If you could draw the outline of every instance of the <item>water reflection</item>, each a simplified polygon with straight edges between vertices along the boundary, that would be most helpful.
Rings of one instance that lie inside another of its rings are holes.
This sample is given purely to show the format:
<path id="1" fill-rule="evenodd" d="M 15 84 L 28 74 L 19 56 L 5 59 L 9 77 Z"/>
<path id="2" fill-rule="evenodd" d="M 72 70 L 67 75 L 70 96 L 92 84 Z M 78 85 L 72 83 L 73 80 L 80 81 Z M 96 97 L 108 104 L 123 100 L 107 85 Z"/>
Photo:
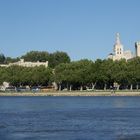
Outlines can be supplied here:
<path id="1" fill-rule="evenodd" d="M 118 140 L 140 140 L 140 134 L 137 135 L 136 133 L 135 135 L 131 135 L 123 136 L 117 139 Z"/>
<path id="2" fill-rule="evenodd" d="M 113 102 L 113 106 L 116 108 L 123 108 L 127 107 L 128 104 L 127 103 L 125 100 L 120 98 L 121 99 L 114 99 Z"/>

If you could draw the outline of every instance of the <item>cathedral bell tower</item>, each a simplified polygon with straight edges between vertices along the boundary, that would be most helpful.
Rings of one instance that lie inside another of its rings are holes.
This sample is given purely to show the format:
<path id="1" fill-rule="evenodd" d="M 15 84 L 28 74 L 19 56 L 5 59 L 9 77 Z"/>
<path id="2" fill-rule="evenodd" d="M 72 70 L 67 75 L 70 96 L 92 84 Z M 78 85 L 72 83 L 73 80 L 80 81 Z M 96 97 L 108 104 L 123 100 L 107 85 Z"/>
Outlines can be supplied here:
<path id="1" fill-rule="evenodd" d="M 116 42 L 114 46 L 114 55 L 118 58 L 116 59 L 121 59 L 123 56 L 123 45 L 121 44 L 120 37 L 119 33 L 117 33 L 116 36 Z"/>
<path id="2" fill-rule="evenodd" d="M 113 59 L 113 61 L 118 60 L 125 59 L 126 61 L 133 58 L 133 55 L 130 50 L 128 50 L 124 51 L 123 49 L 123 45 L 121 44 L 119 32 L 118 34 L 117 32 L 116 36 L 116 40 L 113 51 L 115 52 L 109 54 L 108 57 L 109 59 Z M 139 56 L 140 56 L 140 42 L 135 44 L 136 46 L 136 55 Z"/>

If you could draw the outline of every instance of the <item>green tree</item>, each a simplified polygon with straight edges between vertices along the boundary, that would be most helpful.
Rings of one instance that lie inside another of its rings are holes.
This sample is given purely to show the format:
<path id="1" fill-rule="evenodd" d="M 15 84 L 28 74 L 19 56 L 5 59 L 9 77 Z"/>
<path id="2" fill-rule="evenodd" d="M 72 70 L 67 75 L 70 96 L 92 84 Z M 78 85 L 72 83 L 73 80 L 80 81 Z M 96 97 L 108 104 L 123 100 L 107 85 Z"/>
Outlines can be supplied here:
<path id="1" fill-rule="evenodd" d="M 6 57 L 5 60 L 5 64 L 13 63 L 19 61 L 20 60 L 17 56 L 17 58 Z"/>
<path id="2" fill-rule="evenodd" d="M 0 64 L 4 64 L 5 62 L 5 58 L 4 54 L 0 54 Z"/>
<path id="3" fill-rule="evenodd" d="M 120 85 L 121 86 L 123 87 L 121 88 L 127 88 L 128 84 L 128 78 L 127 74 L 128 68 L 127 63 L 125 59 L 121 59 L 123 60 L 116 61 L 114 62 L 115 64 L 113 68 L 113 76 L 114 82 L 117 82 L 118 84 L 118 89 Z"/>
<path id="4" fill-rule="evenodd" d="M 70 58 L 66 52 L 62 52 L 56 51 L 58 52 L 51 53 L 49 56 L 49 66 L 53 68 L 56 68 L 54 67 L 62 63 L 70 63 Z"/>
<path id="5" fill-rule="evenodd" d="M 37 62 L 37 61 L 41 62 L 45 62 L 49 60 L 49 53 L 45 51 L 31 51 L 22 56 L 20 57 L 22 58 L 26 61 Z"/>
<path id="6" fill-rule="evenodd" d="M 128 81 L 128 82 L 130 85 L 130 89 L 132 90 L 134 85 L 136 85 L 137 90 L 138 88 L 138 86 L 140 82 L 140 58 L 138 57 L 137 57 L 133 59 L 127 63 L 128 67 L 127 75 Z"/>

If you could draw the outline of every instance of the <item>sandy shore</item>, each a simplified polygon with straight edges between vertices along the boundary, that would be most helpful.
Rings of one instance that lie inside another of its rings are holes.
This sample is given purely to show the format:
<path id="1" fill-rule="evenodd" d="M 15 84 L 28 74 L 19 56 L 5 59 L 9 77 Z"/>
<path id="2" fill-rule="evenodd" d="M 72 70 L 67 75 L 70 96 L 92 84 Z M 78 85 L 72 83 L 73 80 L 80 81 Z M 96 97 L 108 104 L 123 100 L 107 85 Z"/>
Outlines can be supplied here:
<path id="1" fill-rule="evenodd" d="M 101 91 L 97 92 L 98 91 L 94 92 L 85 92 L 87 91 L 83 92 L 85 91 L 81 92 L 80 91 L 64 92 L 59 92 L 55 91 L 57 92 L 45 92 L 47 93 L 43 92 L 38 92 L 34 93 L 30 92 L 26 93 L 22 92 L 24 93 L 18 93 L 12 92 L 4 93 L 4 92 L 2 93 L 1 91 L 0 96 L 140 96 L 140 90 L 139 92 L 137 91 L 133 92 L 129 91 L 124 91 L 126 92 L 122 91 L 121 93 L 121 91 L 113 93 L 112 93 L 109 91 L 105 92 Z"/>

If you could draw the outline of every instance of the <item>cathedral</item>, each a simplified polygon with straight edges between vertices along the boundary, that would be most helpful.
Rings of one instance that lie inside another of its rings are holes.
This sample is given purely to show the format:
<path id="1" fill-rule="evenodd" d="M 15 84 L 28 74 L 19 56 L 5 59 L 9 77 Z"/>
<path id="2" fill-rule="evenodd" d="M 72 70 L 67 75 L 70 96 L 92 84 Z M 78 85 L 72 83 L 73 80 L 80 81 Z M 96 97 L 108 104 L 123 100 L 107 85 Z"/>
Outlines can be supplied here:
<path id="1" fill-rule="evenodd" d="M 118 32 L 116 35 L 116 41 L 114 45 L 113 53 L 111 53 L 108 55 L 108 59 L 112 59 L 113 61 L 118 60 L 125 59 L 126 61 L 130 61 L 137 57 L 139 57 L 140 59 L 140 40 L 139 42 L 135 42 L 135 52 L 134 56 L 130 50 L 127 50 L 125 52 L 122 44 L 120 40 L 120 36 Z M 117 87 L 118 85 L 118 83 L 114 83 L 114 86 Z"/>
<path id="2" fill-rule="evenodd" d="M 114 45 L 114 53 L 110 53 L 108 57 L 109 59 L 113 59 L 113 61 L 117 60 L 124 59 L 128 60 L 133 58 L 134 57 L 131 51 L 129 50 L 124 51 L 124 48 L 122 44 L 121 45 L 120 36 L 118 32 L 116 35 L 116 41 Z"/>

